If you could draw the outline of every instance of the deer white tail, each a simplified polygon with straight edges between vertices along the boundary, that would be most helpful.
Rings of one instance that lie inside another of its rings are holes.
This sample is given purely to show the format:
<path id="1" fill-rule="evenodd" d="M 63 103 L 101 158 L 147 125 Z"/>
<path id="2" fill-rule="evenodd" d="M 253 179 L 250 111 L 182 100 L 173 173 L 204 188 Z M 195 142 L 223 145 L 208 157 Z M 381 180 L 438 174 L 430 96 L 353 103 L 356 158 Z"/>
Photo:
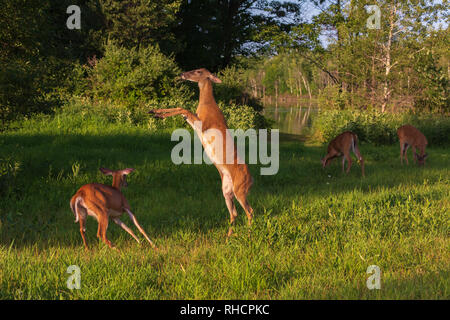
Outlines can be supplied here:
<path id="1" fill-rule="evenodd" d="M 81 197 L 77 197 L 75 201 L 70 203 L 71 209 L 73 212 L 75 216 L 75 220 L 74 223 L 78 223 L 79 219 L 78 204 L 82 199 Z"/>
<path id="2" fill-rule="evenodd" d="M 356 135 L 354 136 L 356 137 L 352 137 L 352 145 L 351 143 L 353 153 L 356 155 L 357 155 L 359 161 L 363 160 L 362 159 L 361 154 L 360 156 L 359 152 L 357 153 L 356 151 L 360 151 L 358 150 L 357 139 L 358 139 Z"/>

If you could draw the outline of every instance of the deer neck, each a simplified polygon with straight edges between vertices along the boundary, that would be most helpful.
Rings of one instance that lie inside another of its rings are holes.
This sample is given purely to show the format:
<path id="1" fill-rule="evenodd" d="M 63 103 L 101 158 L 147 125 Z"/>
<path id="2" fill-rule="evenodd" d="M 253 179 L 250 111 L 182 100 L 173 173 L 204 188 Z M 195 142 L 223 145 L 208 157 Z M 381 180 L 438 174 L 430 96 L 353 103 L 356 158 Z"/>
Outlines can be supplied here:
<path id="1" fill-rule="evenodd" d="M 121 178 L 119 177 L 113 176 L 113 178 L 112 187 L 120 191 L 120 184 L 121 180 L 120 182 Z"/>
<path id="2" fill-rule="evenodd" d="M 202 105 L 216 105 L 216 103 L 213 94 L 213 89 L 212 82 L 208 79 L 202 80 L 204 81 L 199 82 L 200 95 L 199 96 L 199 104 Z"/>

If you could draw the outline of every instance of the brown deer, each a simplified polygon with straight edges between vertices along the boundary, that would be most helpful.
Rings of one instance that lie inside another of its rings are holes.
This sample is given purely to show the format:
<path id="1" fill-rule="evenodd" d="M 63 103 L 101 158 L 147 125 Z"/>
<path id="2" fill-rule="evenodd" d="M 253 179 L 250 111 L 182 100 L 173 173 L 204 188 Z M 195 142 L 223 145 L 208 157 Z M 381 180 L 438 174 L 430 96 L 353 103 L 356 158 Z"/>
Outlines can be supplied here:
<path id="1" fill-rule="evenodd" d="M 80 226 L 80 231 L 86 251 L 88 248 L 85 235 L 85 228 L 87 216 L 93 216 L 98 221 L 98 226 L 97 237 L 110 247 L 115 249 L 114 245 L 107 239 L 106 235 L 109 219 L 110 218 L 117 224 L 127 232 L 139 243 L 138 239 L 131 229 L 128 228 L 119 218 L 123 212 L 127 212 L 130 218 L 152 247 L 156 248 L 143 229 L 139 224 L 135 216 L 131 211 L 128 203 L 121 191 L 121 187 L 128 187 L 126 176 L 135 169 L 130 168 L 114 171 L 104 168 L 99 169 L 104 175 L 113 175 L 113 182 L 111 186 L 95 183 L 86 184 L 81 187 L 71 199 L 70 206 L 75 216 L 75 223 L 79 222 Z"/>
<path id="2" fill-rule="evenodd" d="M 323 168 L 329 165 L 330 161 L 336 157 L 343 156 L 342 161 L 342 171 L 345 172 L 345 159 L 349 163 L 347 168 L 346 173 L 349 173 L 352 163 L 350 155 L 351 149 L 361 164 L 362 176 L 365 177 L 364 164 L 364 160 L 360 153 L 358 146 L 358 139 L 357 135 L 350 131 L 346 131 L 333 139 L 329 144 L 327 150 L 327 155 L 323 158 L 321 160 Z"/>
<path id="3" fill-rule="evenodd" d="M 245 163 L 238 163 L 237 150 L 233 140 L 227 130 L 226 121 L 213 96 L 213 83 L 221 83 L 221 80 L 204 68 L 188 71 L 180 75 L 181 79 L 190 81 L 197 82 L 200 90 L 199 103 L 195 114 L 182 108 L 160 109 L 155 109 L 148 112 L 152 114 L 157 118 L 163 119 L 171 116 L 182 115 L 185 120 L 191 125 L 199 137 L 206 153 L 218 170 L 221 177 L 223 194 L 230 216 L 230 227 L 228 233 L 229 237 L 233 232 L 234 222 L 237 216 L 237 212 L 233 201 L 235 197 L 243 208 L 247 216 L 249 226 L 253 217 L 253 210 L 247 200 L 247 196 L 252 185 L 253 181 L 247 166 Z"/>
<path id="4" fill-rule="evenodd" d="M 410 125 L 402 125 L 397 131 L 400 143 L 400 150 L 401 164 L 403 164 L 403 158 L 405 158 L 407 164 L 409 164 L 407 156 L 407 149 L 411 146 L 415 163 L 419 162 L 418 165 L 425 165 L 425 159 L 429 156 L 425 153 L 425 149 L 428 143 L 426 138 L 419 130 L 414 127 Z M 416 148 L 421 152 L 417 155 Z"/>

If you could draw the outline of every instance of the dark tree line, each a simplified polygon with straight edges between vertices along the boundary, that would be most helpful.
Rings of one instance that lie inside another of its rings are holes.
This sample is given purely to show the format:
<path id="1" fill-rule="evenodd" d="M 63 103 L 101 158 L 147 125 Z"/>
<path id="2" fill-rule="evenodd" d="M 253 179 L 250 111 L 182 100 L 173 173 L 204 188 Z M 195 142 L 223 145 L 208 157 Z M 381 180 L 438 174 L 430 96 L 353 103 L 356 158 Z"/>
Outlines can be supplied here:
<path id="1" fill-rule="evenodd" d="M 67 90 L 75 68 L 80 76 L 78 65 L 90 65 L 104 56 L 106 48 L 143 49 L 156 46 L 165 56 L 173 59 L 181 70 L 205 67 L 215 72 L 234 66 L 245 69 L 246 79 L 234 79 L 242 82 L 254 97 L 287 92 L 297 95 L 328 95 L 327 90 L 336 88 L 335 104 L 343 106 L 369 100 L 370 104 L 387 110 L 396 94 L 407 95 L 431 109 L 446 110 L 448 102 L 448 69 L 448 29 L 435 30 L 429 29 L 436 21 L 448 19 L 448 1 L 416 0 L 394 0 L 378 1 L 383 17 L 380 30 L 368 30 L 365 25 L 369 15 L 364 8 L 372 2 L 364 0 L 299 0 L 285 1 L 263 0 L 64 0 L 57 1 L 24 0 L 3 0 L 0 12 L 0 117 L 4 122 L 22 114 L 48 111 L 61 104 L 60 90 Z M 69 5 L 78 5 L 81 10 L 81 30 L 66 28 L 68 15 L 65 11 Z M 312 16 L 304 10 L 314 7 L 317 13 Z M 324 47 L 324 38 L 329 44 Z"/>
<path id="2" fill-rule="evenodd" d="M 69 76 L 74 63 L 86 63 L 93 57 L 100 59 L 103 55 L 107 43 L 112 42 L 129 49 L 136 47 L 158 46 L 163 53 L 174 58 L 182 69 L 205 67 L 215 72 L 226 67 L 239 55 L 247 55 L 255 53 L 255 46 L 263 47 L 268 38 L 263 34 L 268 28 L 287 30 L 295 24 L 295 19 L 280 19 L 299 13 L 299 4 L 294 2 L 282 3 L 276 1 L 256 0 L 127 0 L 120 1 L 106 0 L 63 0 L 59 1 L 21 0 L 3 0 L 0 15 L 0 116 L 3 120 L 13 118 L 17 114 L 48 110 L 58 104 L 56 90 Z M 68 5 L 78 5 L 81 10 L 81 30 L 69 30 L 66 26 L 66 21 L 69 16 L 66 12 Z"/>

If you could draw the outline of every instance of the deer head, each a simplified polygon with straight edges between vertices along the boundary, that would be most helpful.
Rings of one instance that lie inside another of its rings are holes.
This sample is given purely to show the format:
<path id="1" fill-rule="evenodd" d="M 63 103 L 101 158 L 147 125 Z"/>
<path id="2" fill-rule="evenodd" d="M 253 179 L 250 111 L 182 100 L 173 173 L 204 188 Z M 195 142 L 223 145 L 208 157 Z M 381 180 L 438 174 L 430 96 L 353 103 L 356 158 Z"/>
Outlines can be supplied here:
<path id="1" fill-rule="evenodd" d="M 205 68 L 201 68 L 199 69 L 194 70 L 186 72 L 185 72 L 180 75 L 181 79 L 199 83 L 204 81 L 204 80 L 208 79 L 215 83 L 222 83 L 222 81 L 206 69 Z"/>
<path id="2" fill-rule="evenodd" d="M 123 187 L 127 187 L 128 185 L 126 178 L 127 175 L 135 170 L 134 168 L 128 168 L 114 171 L 106 168 L 99 168 L 99 169 L 103 174 L 108 175 L 112 175 L 113 177 L 113 187 L 114 187 L 120 190 Z"/>
<path id="3" fill-rule="evenodd" d="M 420 154 L 415 153 L 416 157 L 418 161 L 418 165 L 421 166 L 425 164 L 425 160 L 428 156 L 429 155 L 425 153 L 423 156 L 418 155 Z"/>

